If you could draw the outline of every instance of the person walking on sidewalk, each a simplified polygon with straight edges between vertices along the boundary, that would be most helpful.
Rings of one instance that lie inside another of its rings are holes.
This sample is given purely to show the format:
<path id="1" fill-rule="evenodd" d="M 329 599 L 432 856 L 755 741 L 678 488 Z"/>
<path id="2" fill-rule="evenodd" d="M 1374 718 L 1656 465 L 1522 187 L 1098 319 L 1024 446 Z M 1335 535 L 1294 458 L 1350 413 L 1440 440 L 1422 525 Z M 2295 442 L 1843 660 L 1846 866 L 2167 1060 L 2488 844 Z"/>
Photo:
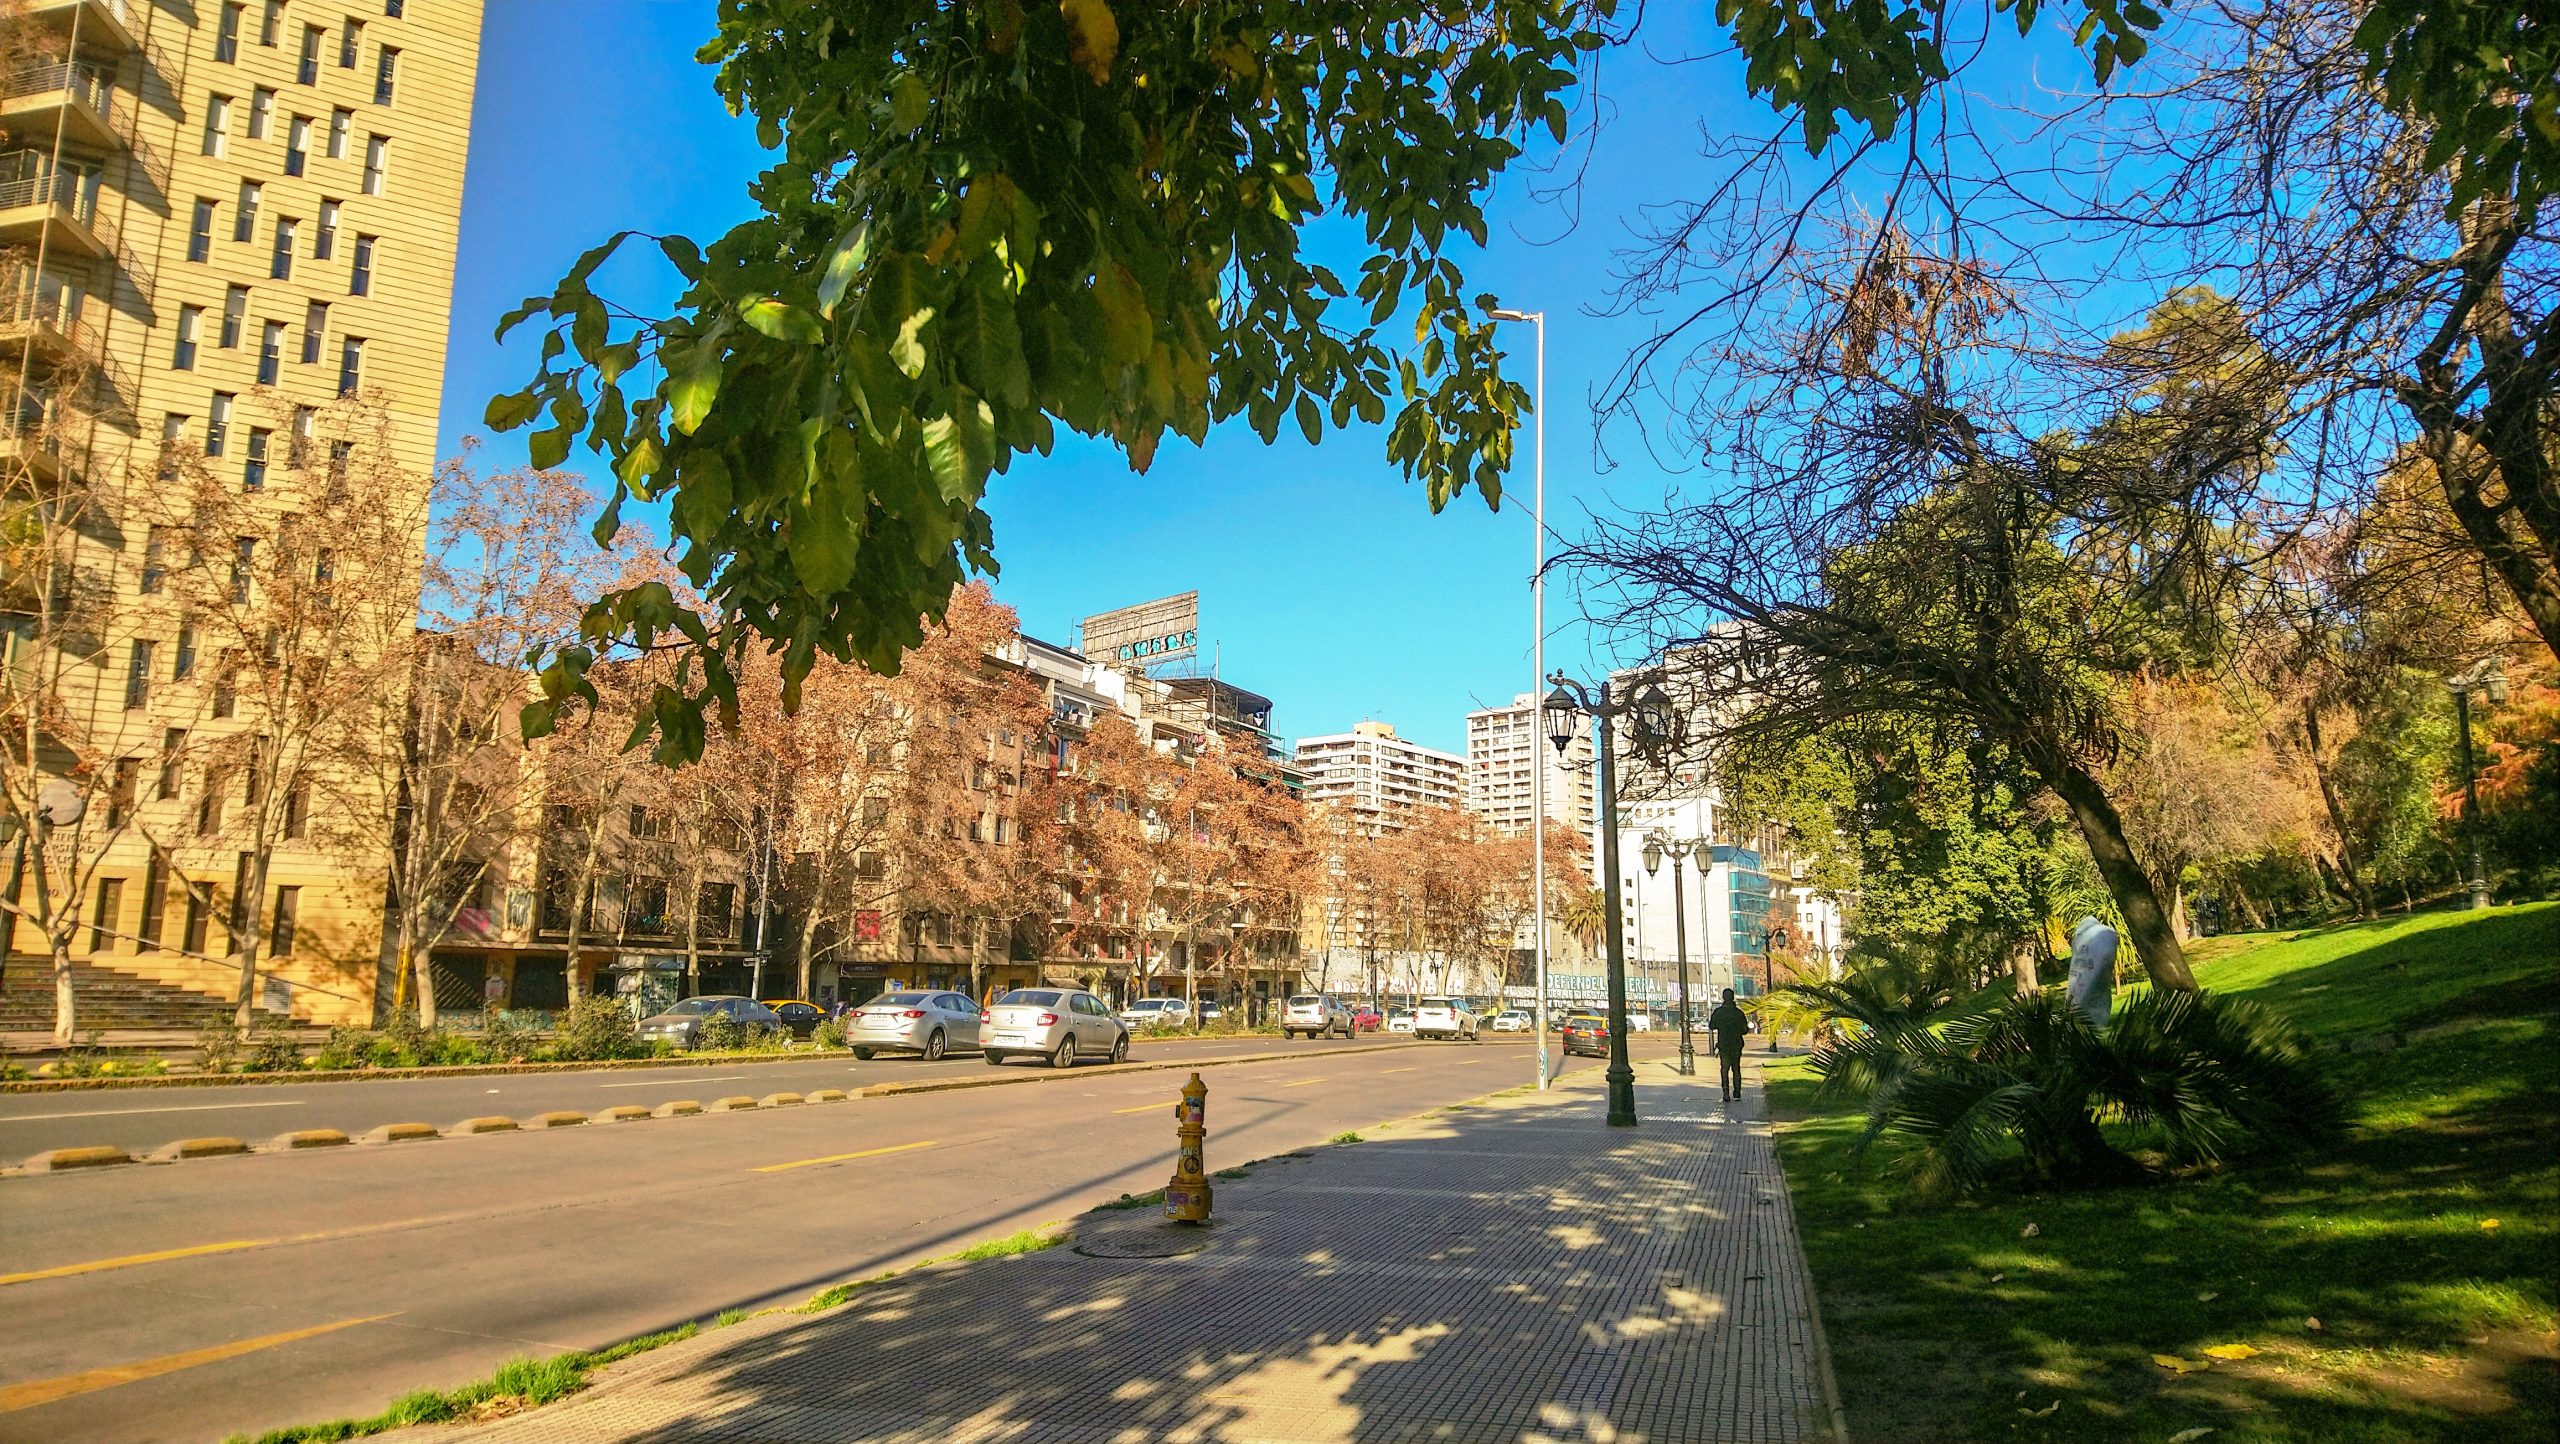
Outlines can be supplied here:
<path id="1" fill-rule="evenodd" d="M 1741 1063 L 1748 1026 L 1747 1015 L 1737 1006 L 1735 989 L 1725 988 L 1722 994 L 1722 1002 L 1711 1012 L 1708 1022 L 1719 1061 L 1723 1097 L 1728 1100 L 1738 1098 L 1742 1090 Z"/>

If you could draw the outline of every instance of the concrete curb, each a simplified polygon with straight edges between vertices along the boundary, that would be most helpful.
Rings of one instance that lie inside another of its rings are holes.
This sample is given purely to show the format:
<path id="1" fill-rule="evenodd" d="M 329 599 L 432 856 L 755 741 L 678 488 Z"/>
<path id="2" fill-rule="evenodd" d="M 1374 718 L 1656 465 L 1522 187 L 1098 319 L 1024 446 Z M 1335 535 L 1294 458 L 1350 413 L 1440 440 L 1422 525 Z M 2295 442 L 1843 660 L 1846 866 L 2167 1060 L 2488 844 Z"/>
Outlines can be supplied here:
<path id="1" fill-rule="evenodd" d="M 29 1158 L 23 1168 L 30 1173 L 44 1173 L 133 1163 L 134 1159 L 123 1149 L 104 1146 L 88 1146 L 49 1150 Z"/>
<path id="2" fill-rule="evenodd" d="M 584 1071 L 625 1071 L 666 1068 L 802 1062 L 837 1051 L 821 1049 L 771 1054 L 766 1053 L 682 1055 L 656 1058 L 379 1069 L 312 1070 L 286 1073 L 195 1074 L 77 1079 L 32 1079 L 0 1081 L 0 1095 L 150 1088 L 172 1088 L 491 1076 L 530 1075 Z"/>
<path id="3" fill-rule="evenodd" d="M 525 1120 L 522 1126 L 527 1129 L 549 1129 L 566 1127 L 583 1126 L 589 1121 L 587 1113 L 571 1110 L 556 1110 L 541 1114 Z"/>
<path id="4" fill-rule="evenodd" d="M 646 1106 L 634 1105 L 619 1105 L 601 1110 L 592 1117 L 595 1122 L 625 1122 L 643 1120 L 653 1117 L 653 1111 Z"/>
<path id="5" fill-rule="evenodd" d="M 332 1129 L 295 1130 L 278 1135 L 265 1146 L 268 1151 L 288 1152 L 308 1149 L 347 1146 L 354 1141 L 343 1131 Z"/>
<path id="6" fill-rule="evenodd" d="M 483 1116 L 465 1120 L 446 1130 L 447 1136 L 470 1136 L 490 1133 L 518 1131 L 518 1125 L 513 1118 L 500 1116 Z"/>
<path id="7" fill-rule="evenodd" d="M 250 1145 L 241 1139 L 229 1137 L 209 1137 L 180 1140 L 164 1146 L 148 1155 L 146 1162 L 172 1162 L 201 1158 L 246 1155 L 252 1151 Z"/>
<path id="8" fill-rule="evenodd" d="M 385 1124 L 364 1134 L 361 1141 L 369 1144 L 392 1143 L 438 1138 L 443 1132 L 434 1125 L 422 1122 Z"/>

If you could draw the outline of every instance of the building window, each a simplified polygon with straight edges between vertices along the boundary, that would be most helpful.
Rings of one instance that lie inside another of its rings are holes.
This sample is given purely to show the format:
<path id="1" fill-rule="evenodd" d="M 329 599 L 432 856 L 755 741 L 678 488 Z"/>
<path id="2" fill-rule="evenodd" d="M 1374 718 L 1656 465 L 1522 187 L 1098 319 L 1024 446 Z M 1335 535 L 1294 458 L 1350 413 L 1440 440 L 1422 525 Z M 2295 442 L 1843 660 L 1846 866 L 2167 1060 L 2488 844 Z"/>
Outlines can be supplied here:
<path id="1" fill-rule="evenodd" d="M 176 451 L 183 445 L 188 417 L 170 412 L 165 415 L 160 449 L 158 473 L 161 480 L 173 479 L 176 473 Z"/>
<path id="2" fill-rule="evenodd" d="M 326 145 L 326 156 L 332 159 L 342 159 L 346 156 L 352 121 L 352 111 L 344 108 L 337 108 L 332 111 L 329 133 Z"/>
<path id="3" fill-rule="evenodd" d="M 315 364 L 320 360 L 327 319 L 328 308 L 326 303 L 314 301 L 307 304 L 305 326 L 300 357 L 301 364 Z"/>
<path id="4" fill-rule="evenodd" d="M 187 259 L 192 262 L 206 262 L 209 258 L 211 241 L 215 223 L 216 202 L 199 197 L 195 200 L 189 236 Z"/>
<path id="5" fill-rule="evenodd" d="M 139 587 L 140 593 L 147 595 L 161 592 L 165 576 L 165 542 L 158 527 L 154 526 L 147 532 Z"/>
<path id="6" fill-rule="evenodd" d="M 223 666 L 216 678 L 211 700 L 211 714 L 216 720 L 229 719 L 235 714 L 237 698 L 235 666 L 226 654 Z"/>
<path id="7" fill-rule="evenodd" d="M 174 800 L 179 797 L 182 785 L 183 766 L 182 757 L 187 735 L 185 729 L 172 728 L 164 730 L 163 748 L 160 760 L 156 796 L 158 800 Z"/>
<path id="8" fill-rule="evenodd" d="M 231 100 L 229 96 L 211 95 L 208 100 L 202 144 L 202 154 L 219 158 L 226 154 L 228 117 Z"/>
<path id="9" fill-rule="evenodd" d="M 243 492 L 263 491 L 267 475 L 271 431 L 263 428 L 254 428 L 249 432 L 243 472 Z"/>
<path id="10" fill-rule="evenodd" d="M 136 756 L 116 759 L 109 796 L 108 828 L 112 830 L 123 826 L 132 816 L 138 797 L 141 759 Z"/>
<path id="11" fill-rule="evenodd" d="M 130 667 L 124 701 L 125 710 L 139 710 L 148 700 L 155 643 L 145 640 L 131 642 Z"/>
<path id="12" fill-rule="evenodd" d="M 147 866 L 142 905 L 142 916 L 135 943 L 137 952 L 157 952 L 160 948 L 164 929 L 168 882 L 166 860 L 155 851 Z"/>
<path id="13" fill-rule="evenodd" d="M 290 279 L 291 275 L 298 227 L 298 220 L 280 217 L 276 224 L 271 260 L 271 279 Z"/>
<path id="14" fill-rule="evenodd" d="M 227 781 L 219 767 L 207 765 L 200 781 L 195 820 L 197 834 L 201 837 L 211 837 L 220 831 L 223 821 Z"/>
<path id="15" fill-rule="evenodd" d="M 364 195 L 378 196 L 383 194 L 387 155 L 388 138 L 377 134 L 368 136 L 361 190 Z"/>
<path id="16" fill-rule="evenodd" d="M 342 340 L 340 370 L 337 389 L 340 396 L 353 395 L 361 385 L 364 338 L 349 336 Z"/>
<path id="17" fill-rule="evenodd" d="M 258 374 L 258 382 L 263 385 L 275 385 L 279 379 L 282 349 L 286 327 L 284 323 L 270 320 L 263 323 Z"/>
<path id="18" fill-rule="evenodd" d="M 181 624 L 176 642 L 173 669 L 173 681 L 186 681 L 193 673 L 196 657 L 196 638 L 193 626 Z"/>
<path id="19" fill-rule="evenodd" d="M 735 902 L 736 888 L 732 883 L 705 883 L 699 888 L 695 916 L 695 927 L 705 939 L 727 939 L 734 936 L 736 906 Z"/>
<path id="20" fill-rule="evenodd" d="M 318 26 L 305 26 L 297 70 L 297 82 L 306 85 L 317 84 L 319 60 L 324 33 L 323 28 Z"/>
<path id="21" fill-rule="evenodd" d="M 109 951 L 121 922 L 121 895 L 124 882 L 120 879 L 104 878 L 99 880 L 89 948 L 93 952 Z"/>
<path id="22" fill-rule="evenodd" d="M 288 885 L 277 887 L 269 941 L 269 954 L 280 959 L 294 956 L 298 919 L 298 904 L 300 887 Z"/>
<path id="23" fill-rule="evenodd" d="M 374 95 L 374 104 L 387 106 L 393 102 L 397 64 L 400 52 L 394 47 L 384 46 L 379 50 Z"/>
<path id="24" fill-rule="evenodd" d="M 328 475 L 334 481 L 343 479 L 352 454 L 352 442 L 339 439 L 330 441 L 328 451 Z"/>
<path id="25" fill-rule="evenodd" d="M 208 939 L 209 921 L 203 898 L 190 889 L 186 899 L 184 911 L 182 949 L 187 953 L 198 956 L 204 955 Z"/>
<path id="26" fill-rule="evenodd" d="M 234 242 L 247 242 L 253 238 L 262 196 L 262 184 L 243 180 L 239 190 L 237 210 L 235 215 Z"/>
<path id="27" fill-rule="evenodd" d="M 219 63 L 235 63 L 245 9 L 245 3 L 229 3 L 224 6 L 219 23 L 214 59 Z"/>
<path id="28" fill-rule="evenodd" d="M 200 338 L 202 306 L 181 305 L 176 330 L 176 341 L 171 365 L 174 370 L 192 370 L 195 365 Z"/>
<path id="29" fill-rule="evenodd" d="M 203 451 L 207 458 L 223 456 L 227 443 L 227 432 L 235 398 L 234 393 L 216 392 L 212 395 L 207 432 Z"/>
<path id="30" fill-rule="evenodd" d="M 668 885 L 664 879 L 636 876 L 631 882 L 628 894 L 629 901 L 626 932 L 661 937 L 670 931 L 668 915 Z"/>
<path id="31" fill-rule="evenodd" d="M 287 464 L 296 467 L 308 466 L 311 454 L 310 445 L 313 438 L 316 418 L 315 407 L 296 407 L 293 419 Z"/>
<path id="32" fill-rule="evenodd" d="M 363 27 L 363 22 L 350 17 L 343 21 L 337 62 L 340 68 L 353 69 L 357 67 Z"/>
<path id="33" fill-rule="evenodd" d="M 262 47 L 273 48 L 278 45 L 284 9 L 284 0 L 265 0 L 260 24 L 259 43 Z"/>
<path id="34" fill-rule="evenodd" d="M 355 242 L 349 290 L 351 295 L 360 296 L 369 295 L 376 243 L 376 237 L 359 234 Z"/>
<path id="35" fill-rule="evenodd" d="M 312 122 L 308 116 L 294 115 L 288 127 L 288 141 L 284 164 L 284 173 L 289 176 L 300 176 L 304 174 Z"/>
<path id="36" fill-rule="evenodd" d="M 327 260 L 333 257 L 341 207 L 341 202 L 324 198 L 320 205 L 312 255 L 315 260 Z"/>
<path id="37" fill-rule="evenodd" d="M 296 784 L 288 793 L 285 800 L 284 836 L 289 839 L 300 840 L 307 836 L 309 811 L 309 787 L 307 782 Z"/>
<path id="38" fill-rule="evenodd" d="M 251 599 L 256 538 L 236 538 L 236 548 L 230 577 L 231 599 L 235 605 L 246 605 Z"/>
<path id="39" fill-rule="evenodd" d="M 247 124 L 247 138 L 254 140 L 262 140 L 268 138 L 276 95 L 276 91 L 266 87 L 255 87 L 253 91 L 252 102 Z"/>
<path id="40" fill-rule="evenodd" d="M 404 10 L 404 0 L 384 0 L 384 14 L 390 18 L 401 18 Z"/>
<path id="41" fill-rule="evenodd" d="M 236 349 L 241 343 L 249 297 L 248 289 L 244 286 L 233 285 L 226 288 L 222 325 L 218 341 L 219 349 Z"/>

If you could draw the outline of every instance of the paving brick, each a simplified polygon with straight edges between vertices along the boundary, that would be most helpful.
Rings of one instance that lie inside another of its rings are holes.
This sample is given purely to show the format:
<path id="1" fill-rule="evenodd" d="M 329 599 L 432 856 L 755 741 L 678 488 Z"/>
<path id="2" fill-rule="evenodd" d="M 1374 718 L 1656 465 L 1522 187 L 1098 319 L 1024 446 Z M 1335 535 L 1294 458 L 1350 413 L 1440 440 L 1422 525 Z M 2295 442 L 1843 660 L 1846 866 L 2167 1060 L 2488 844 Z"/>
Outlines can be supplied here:
<path id="1" fill-rule="evenodd" d="M 1833 1437 L 1808 1284 L 1757 1088 L 1730 1109 L 1694 1080 L 1646 1078 L 1639 1130 L 1607 1130 L 1594 1073 L 1544 1095 L 1518 1095 L 1370 1134 L 1363 1145 L 1272 1162 L 1220 1187 L 1218 1222 L 1184 1234 L 1144 1213 L 1088 1215 L 1071 1247 L 893 1279 L 823 1314 L 774 1313 L 631 1361 L 590 1392 L 551 1408 L 435 1437 L 541 1444 L 688 1439 L 784 1444 L 945 1440 L 958 1444 L 1120 1444 L 1124 1441 L 1430 1441 L 1434 1444 L 1782 1444 Z"/>

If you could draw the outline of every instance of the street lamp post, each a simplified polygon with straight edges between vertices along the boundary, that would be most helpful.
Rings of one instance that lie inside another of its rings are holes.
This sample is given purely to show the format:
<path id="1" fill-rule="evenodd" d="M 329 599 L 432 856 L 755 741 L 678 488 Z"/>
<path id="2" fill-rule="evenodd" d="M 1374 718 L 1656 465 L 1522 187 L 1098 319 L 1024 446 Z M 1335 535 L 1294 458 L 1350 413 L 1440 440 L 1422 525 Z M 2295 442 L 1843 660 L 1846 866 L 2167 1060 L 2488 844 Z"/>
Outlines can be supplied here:
<path id="1" fill-rule="evenodd" d="M 1649 684 L 1634 697 L 1613 702 L 1605 679 L 1587 690 L 1558 671 L 1548 679 L 1555 685 L 1540 708 L 1548 737 L 1561 755 L 1575 734 L 1577 713 L 1592 718 L 1595 744 L 1595 782 L 1599 795 L 1602 852 L 1609 1035 L 1608 1124 L 1613 1127 L 1636 1127 L 1632 1066 L 1628 1056 L 1624 932 L 1611 722 L 1621 714 L 1629 717 L 1639 755 L 1651 755 L 1669 738 L 1672 706 L 1658 683 Z"/>
<path id="2" fill-rule="evenodd" d="M 1535 365 L 1532 404 L 1533 426 L 1533 567 L 1530 579 L 1532 610 L 1532 694 L 1544 684 L 1543 650 L 1544 494 L 1544 405 L 1545 313 L 1495 308 L 1486 311 L 1490 321 L 1532 324 L 1535 330 Z M 1535 998 L 1533 1007 L 1536 1044 L 1536 1083 L 1541 1091 L 1551 1086 L 1553 1074 L 1549 1052 L 1547 1004 L 1548 933 L 1544 863 L 1545 799 L 1545 765 L 1532 761 L 1532 804 Z"/>
<path id="3" fill-rule="evenodd" d="M 1644 864 L 1649 875 L 1655 873 L 1662 857 L 1666 855 L 1671 859 L 1675 906 L 1675 937 L 1679 990 L 1678 1020 L 1680 1044 L 1679 1071 L 1685 1076 L 1694 1076 L 1694 1050 L 1690 1019 L 1691 985 L 1686 945 L 1684 864 L 1687 858 L 1700 843 L 1699 839 L 1670 839 L 1657 834 L 1649 835 L 1643 850 Z"/>
<path id="4" fill-rule="evenodd" d="M 2491 906 L 2492 896 L 2485 868 L 2479 821 L 2474 753 L 2471 735 L 2471 694 L 2478 690 L 2492 706 L 2506 701 L 2508 682 L 2496 658 L 2487 658 L 2446 681 L 2456 703 L 2464 790 L 2464 824 L 2469 855 L 2471 907 L 2477 911 Z"/>

